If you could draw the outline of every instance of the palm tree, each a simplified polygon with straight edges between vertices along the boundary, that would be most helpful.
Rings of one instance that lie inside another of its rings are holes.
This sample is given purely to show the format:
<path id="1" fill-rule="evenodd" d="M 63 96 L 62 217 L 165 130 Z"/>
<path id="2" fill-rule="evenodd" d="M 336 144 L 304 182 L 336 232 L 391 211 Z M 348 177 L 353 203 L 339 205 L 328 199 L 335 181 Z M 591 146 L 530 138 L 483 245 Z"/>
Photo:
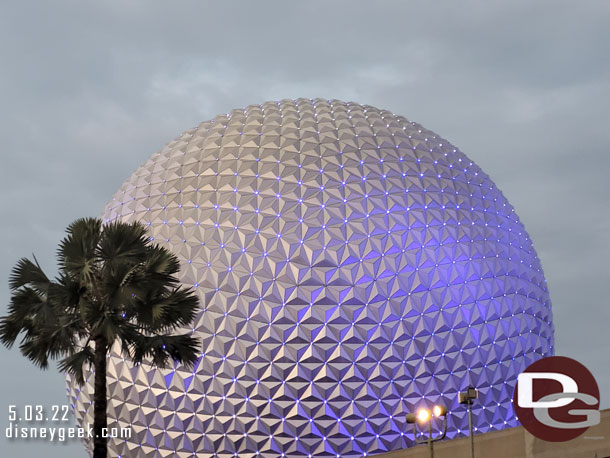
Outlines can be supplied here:
<path id="1" fill-rule="evenodd" d="M 195 291 L 182 287 L 175 275 L 180 267 L 177 257 L 166 249 L 152 243 L 141 223 L 114 222 L 104 225 L 100 219 L 84 218 L 73 221 L 58 248 L 59 274 L 53 281 L 44 273 L 36 259 L 21 258 L 13 269 L 9 281 L 12 294 L 7 316 L 0 318 L 0 341 L 9 348 L 23 334 L 19 347 L 23 354 L 41 368 L 47 368 L 50 359 L 59 359 L 59 370 L 69 372 L 81 386 L 84 382 L 84 366 L 94 367 L 94 458 L 107 458 L 107 442 L 101 431 L 107 427 L 106 361 L 109 350 L 115 342 L 119 342 L 121 351 L 136 364 L 145 361 L 162 368 L 175 361 L 191 368 L 199 353 L 199 342 L 190 333 L 176 334 L 177 329 L 190 325 L 194 318 L 199 304 Z"/>

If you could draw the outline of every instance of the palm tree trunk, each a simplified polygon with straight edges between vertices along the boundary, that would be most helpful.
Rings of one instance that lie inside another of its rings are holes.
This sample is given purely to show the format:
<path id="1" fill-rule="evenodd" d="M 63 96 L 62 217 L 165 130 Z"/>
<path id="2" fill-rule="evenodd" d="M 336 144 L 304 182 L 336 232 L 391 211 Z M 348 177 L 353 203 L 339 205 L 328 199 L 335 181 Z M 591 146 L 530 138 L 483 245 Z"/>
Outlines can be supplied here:
<path id="1" fill-rule="evenodd" d="M 94 424 L 93 428 L 94 438 L 94 445 L 93 458 L 107 458 L 107 439 L 103 437 L 102 432 L 107 430 L 107 397 L 106 376 L 107 354 L 107 346 L 104 337 L 96 337 L 95 342 L 94 367 L 95 372 L 94 389 Z"/>

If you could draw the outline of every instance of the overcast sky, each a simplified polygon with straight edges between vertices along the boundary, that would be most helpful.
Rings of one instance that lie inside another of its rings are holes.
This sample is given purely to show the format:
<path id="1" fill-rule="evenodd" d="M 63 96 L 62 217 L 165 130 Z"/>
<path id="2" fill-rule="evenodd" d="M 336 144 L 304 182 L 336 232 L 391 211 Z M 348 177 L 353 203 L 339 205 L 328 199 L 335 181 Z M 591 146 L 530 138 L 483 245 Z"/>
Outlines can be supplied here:
<path id="1" fill-rule="evenodd" d="M 0 313 L 10 298 L 6 279 L 17 258 L 35 253 L 47 271 L 55 271 L 54 253 L 66 226 L 78 216 L 97 216 L 123 181 L 153 153 L 184 130 L 231 109 L 283 98 L 310 97 L 334 98 L 382 107 L 416 121 L 455 144 L 488 173 L 513 205 L 532 238 L 544 268 L 552 299 L 556 336 L 556 353 L 578 359 L 592 371 L 600 386 L 603 408 L 610 408 L 609 280 L 610 234 L 610 2 L 604 1 L 411 1 L 386 1 L 228 2 L 132 0 L 6 1 L 0 6 L 0 162 L 1 210 Z M 4 438 L 9 404 L 67 404 L 65 385 L 54 367 L 43 374 L 14 350 L 3 349 L 0 385 L 0 456 L 32 456 L 43 451 L 47 457 L 84 457 L 84 448 L 77 442 L 50 448 L 39 442 L 7 442 Z"/>

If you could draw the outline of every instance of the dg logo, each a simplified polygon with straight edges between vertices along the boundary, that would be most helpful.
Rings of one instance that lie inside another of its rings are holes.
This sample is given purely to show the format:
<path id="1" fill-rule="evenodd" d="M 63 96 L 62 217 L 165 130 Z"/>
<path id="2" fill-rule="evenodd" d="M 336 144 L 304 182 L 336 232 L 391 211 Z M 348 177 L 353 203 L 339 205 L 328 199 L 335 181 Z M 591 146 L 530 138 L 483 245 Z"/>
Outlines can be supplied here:
<path id="1" fill-rule="evenodd" d="M 593 376 L 584 365 L 570 358 L 559 356 L 551 356 L 536 361 L 518 376 L 513 398 L 514 407 L 519 420 L 526 430 L 542 440 L 553 442 L 561 442 L 573 439 L 581 435 L 590 427 L 600 422 L 600 399 L 598 386 Z"/>

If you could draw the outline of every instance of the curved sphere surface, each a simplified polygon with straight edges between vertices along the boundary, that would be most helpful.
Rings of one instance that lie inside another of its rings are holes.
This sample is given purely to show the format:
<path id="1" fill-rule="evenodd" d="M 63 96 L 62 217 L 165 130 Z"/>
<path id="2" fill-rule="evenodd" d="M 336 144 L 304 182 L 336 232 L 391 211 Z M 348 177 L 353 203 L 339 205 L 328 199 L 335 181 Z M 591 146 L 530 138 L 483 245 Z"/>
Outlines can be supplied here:
<path id="1" fill-rule="evenodd" d="M 446 140 L 403 117 L 371 107 L 337 101 L 300 99 L 254 105 L 217 117 L 183 133 L 143 165 L 123 185 L 105 211 L 104 218 L 148 223 L 151 236 L 182 259 L 181 281 L 198 291 L 202 306 L 192 330 L 203 342 L 203 350 L 194 368 L 156 369 L 146 364 L 134 367 L 114 348 L 108 362 L 109 427 L 132 425 L 131 439 L 110 439 L 111 456 L 129 457 L 194 456 L 249 457 L 358 457 L 408 447 L 415 441 L 404 416 L 418 407 L 441 403 L 448 407 L 448 437 L 460 436 L 469 428 L 465 407 L 458 404 L 457 393 L 470 384 L 480 389 L 473 416 L 479 433 L 518 425 L 510 402 L 517 375 L 535 360 L 554 352 L 551 307 L 544 277 L 532 243 L 510 204 L 485 173 Z M 70 380 L 69 393 L 79 422 L 92 424 L 93 377 L 80 389 Z"/>

